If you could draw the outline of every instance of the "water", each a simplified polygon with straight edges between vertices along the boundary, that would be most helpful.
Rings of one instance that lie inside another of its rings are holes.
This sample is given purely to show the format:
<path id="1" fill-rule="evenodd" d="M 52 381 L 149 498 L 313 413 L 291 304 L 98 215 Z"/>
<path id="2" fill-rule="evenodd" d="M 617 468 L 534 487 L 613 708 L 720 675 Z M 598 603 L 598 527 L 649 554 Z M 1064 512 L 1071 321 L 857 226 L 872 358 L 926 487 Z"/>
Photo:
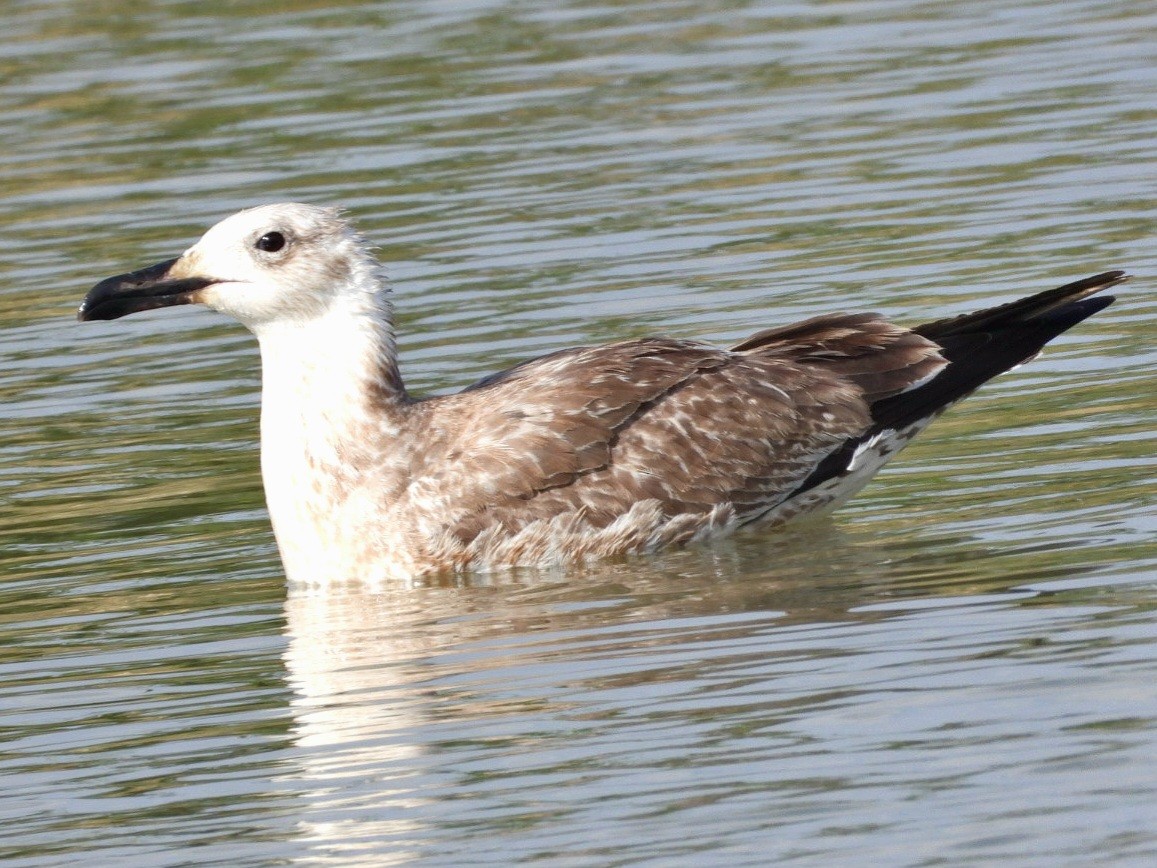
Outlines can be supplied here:
<path id="1" fill-rule="evenodd" d="M 1155 409 L 1153 331 L 1155 15 L 1147 2 L 569 3 L 467 2 L 105 5 L 31 0 L 7 7 L 0 45 L 0 353 L 0 780 L 0 860 L 13 865 L 510 864 L 1152 864 L 1157 853 Z M 178 253 L 209 224 L 241 206 L 287 199 L 344 204 L 392 265 L 407 381 L 416 392 L 450 390 L 513 361 L 565 346 L 655 332 L 728 342 L 765 325 L 842 308 L 880 309 L 913 323 L 1121 266 L 1138 275 L 1111 309 L 950 413 L 831 523 L 575 571 L 318 596 L 287 594 L 261 501 L 256 458 L 257 355 L 248 334 L 206 312 L 183 309 L 81 327 L 70 318 L 95 280 Z"/>

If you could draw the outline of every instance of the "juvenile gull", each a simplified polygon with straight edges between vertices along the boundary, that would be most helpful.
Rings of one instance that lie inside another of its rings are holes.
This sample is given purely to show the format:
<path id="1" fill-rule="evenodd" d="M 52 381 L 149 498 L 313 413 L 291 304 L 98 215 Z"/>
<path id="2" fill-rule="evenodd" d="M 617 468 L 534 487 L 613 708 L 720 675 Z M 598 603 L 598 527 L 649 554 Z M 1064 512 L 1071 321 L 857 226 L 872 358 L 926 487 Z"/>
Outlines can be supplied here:
<path id="1" fill-rule="evenodd" d="M 455 569 L 550 563 L 655 550 L 833 508 L 847 500 L 938 414 L 987 380 L 1035 356 L 1048 341 L 1113 302 L 1111 297 L 1088 297 L 1127 278 L 1122 271 L 1108 272 L 1008 304 L 907 329 L 871 313 L 831 314 L 759 332 L 728 350 L 682 340 L 648 338 L 555 352 L 488 377 L 455 395 L 423 399 L 408 395 L 399 372 L 387 285 L 365 241 L 335 211 L 299 203 L 250 208 L 223 220 L 178 258 L 101 282 L 90 291 L 77 313 L 80 320 L 110 320 L 141 310 L 196 302 L 230 315 L 256 333 L 262 357 L 261 460 L 267 503 L 287 576 L 295 582 L 368 581 Z"/>

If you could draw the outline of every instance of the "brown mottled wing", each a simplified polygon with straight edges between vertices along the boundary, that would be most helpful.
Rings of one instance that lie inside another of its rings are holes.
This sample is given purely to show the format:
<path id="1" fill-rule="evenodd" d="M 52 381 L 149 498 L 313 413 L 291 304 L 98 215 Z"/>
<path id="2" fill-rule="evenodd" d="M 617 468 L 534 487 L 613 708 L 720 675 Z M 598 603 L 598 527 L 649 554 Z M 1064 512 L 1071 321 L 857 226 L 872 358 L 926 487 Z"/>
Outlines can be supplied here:
<path id="1" fill-rule="evenodd" d="M 726 352 L 694 343 L 655 339 L 563 351 L 521 365 L 487 379 L 462 392 L 418 407 L 420 421 L 424 405 L 426 427 L 417 434 L 427 445 L 415 455 L 409 498 L 420 508 L 422 499 L 442 499 L 441 509 L 452 508 L 456 515 L 450 526 L 461 524 L 460 534 L 468 538 L 480 529 L 476 517 L 511 504 L 523 505 L 541 492 L 572 484 L 576 478 L 608 465 L 618 432 L 642 409 L 703 372 L 727 364 Z"/>
<path id="2" fill-rule="evenodd" d="M 732 348 L 730 365 L 705 374 L 657 407 L 638 424 L 671 427 L 671 421 L 688 414 L 701 422 L 700 435 L 689 448 L 697 460 L 690 461 L 684 490 L 704 498 L 700 502 L 733 504 L 739 522 L 752 521 L 786 499 L 823 460 L 872 427 L 871 406 L 882 398 L 897 395 L 935 376 L 946 365 L 932 342 L 873 314 L 842 314 L 819 317 L 789 326 L 762 331 Z"/>
<path id="3" fill-rule="evenodd" d="M 795 326 L 762 332 L 728 352 L 688 342 L 648 340 L 563 352 L 519 366 L 439 403 L 437 419 L 455 419 L 461 428 L 449 451 L 452 465 L 415 478 L 414 492 L 454 489 L 461 510 L 452 525 L 467 540 L 494 522 L 509 527 L 579 509 L 592 525 L 604 526 L 642 499 L 660 502 L 669 516 L 730 505 L 738 518 L 759 514 L 791 492 L 825 457 L 870 426 L 869 403 L 876 398 L 898 393 L 944 366 L 930 342 L 870 315 L 821 317 Z"/>
<path id="4" fill-rule="evenodd" d="M 935 344 L 915 332 L 891 323 L 874 313 L 823 315 L 784 327 L 761 331 L 733 347 L 732 351 L 789 359 L 812 368 L 825 370 L 845 381 L 857 385 L 868 405 L 912 388 L 917 383 L 933 376 L 946 365 Z"/>

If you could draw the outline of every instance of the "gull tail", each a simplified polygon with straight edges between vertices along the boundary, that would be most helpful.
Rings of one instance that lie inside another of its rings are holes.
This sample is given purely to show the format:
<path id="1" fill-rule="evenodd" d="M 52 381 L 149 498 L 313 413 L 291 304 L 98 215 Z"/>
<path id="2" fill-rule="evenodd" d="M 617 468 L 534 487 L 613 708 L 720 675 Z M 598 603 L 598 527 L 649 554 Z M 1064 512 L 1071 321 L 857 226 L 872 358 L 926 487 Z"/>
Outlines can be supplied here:
<path id="1" fill-rule="evenodd" d="M 1049 341 L 1111 304 L 1113 296 L 1089 297 L 1128 279 L 1124 271 L 1110 271 L 1003 305 L 918 326 L 912 331 L 940 346 L 940 355 L 950 363 L 924 384 L 877 401 L 870 406 L 872 425 L 863 435 L 848 440 L 821 462 L 788 499 L 823 485 L 825 506 L 837 506 L 858 491 L 892 455 L 902 448 L 933 419 L 987 381 L 1036 357 Z"/>
<path id="2" fill-rule="evenodd" d="M 877 402 L 871 409 L 875 428 L 902 428 L 930 414 L 938 413 L 965 397 L 985 382 L 1036 357 L 1048 342 L 1109 305 L 1116 299 L 1111 296 L 1089 298 L 1094 294 L 1125 281 L 1128 275 L 1121 271 L 1110 271 L 1010 303 L 954 318 L 940 320 L 916 327 L 913 331 L 937 344 L 949 365 L 928 383 L 916 389 Z"/>

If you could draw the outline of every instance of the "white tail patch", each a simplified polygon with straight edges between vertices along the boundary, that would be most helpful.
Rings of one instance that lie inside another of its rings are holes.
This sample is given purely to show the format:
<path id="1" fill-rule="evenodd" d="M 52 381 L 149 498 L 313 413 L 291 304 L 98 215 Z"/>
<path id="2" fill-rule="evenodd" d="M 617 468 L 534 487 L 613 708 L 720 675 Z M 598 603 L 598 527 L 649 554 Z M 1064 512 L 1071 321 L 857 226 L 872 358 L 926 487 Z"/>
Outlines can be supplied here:
<path id="1" fill-rule="evenodd" d="M 821 483 L 779 504 L 751 524 L 759 526 L 777 525 L 807 515 L 815 515 L 829 512 L 841 506 L 860 491 L 888 461 L 903 449 L 937 416 L 939 411 L 899 430 L 884 429 L 857 446 L 844 470 Z"/>

